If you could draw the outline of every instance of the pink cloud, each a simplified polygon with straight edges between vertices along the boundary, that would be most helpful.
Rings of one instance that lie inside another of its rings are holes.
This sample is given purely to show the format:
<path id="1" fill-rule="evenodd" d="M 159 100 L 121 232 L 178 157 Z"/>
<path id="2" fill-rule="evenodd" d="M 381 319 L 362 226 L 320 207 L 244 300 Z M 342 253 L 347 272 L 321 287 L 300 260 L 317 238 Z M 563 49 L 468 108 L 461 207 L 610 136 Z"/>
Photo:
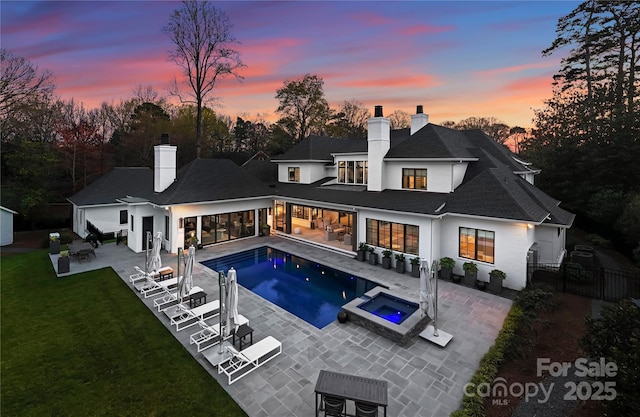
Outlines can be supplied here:
<path id="1" fill-rule="evenodd" d="M 448 32 L 454 30 L 454 26 L 438 26 L 422 24 L 420 25 L 414 25 L 404 28 L 399 31 L 399 34 L 405 36 L 411 36 L 425 34 L 430 34 Z"/>
<path id="2" fill-rule="evenodd" d="M 498 75 L 521 72 L 533 69 L 539 69 L 554 68 L 556 63 L 548 62 L 537 62 L 535 63 L 529 63 L 525 64 L 506 67 L 496 68 L 480 71 L 476 71 L 475 74 L 484 77 L 489 77 L 493 76 Z"/>

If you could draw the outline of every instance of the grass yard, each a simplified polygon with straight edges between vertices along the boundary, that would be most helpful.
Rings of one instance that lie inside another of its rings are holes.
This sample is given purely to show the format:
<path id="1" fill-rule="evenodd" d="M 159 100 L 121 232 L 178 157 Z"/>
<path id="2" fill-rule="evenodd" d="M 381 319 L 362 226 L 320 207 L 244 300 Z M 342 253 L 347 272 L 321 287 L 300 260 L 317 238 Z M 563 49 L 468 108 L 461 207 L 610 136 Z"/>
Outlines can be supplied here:
<path id="1" fill-rule="evenodd" d="M 1 408 L 3 416 L 175 416 L 180 415 L 247 416 L 224 390 L 196 361 L 135 295 L 111 268 L 56 279 L 46 249 L 27 253 L 1 257 L 1 332 L 0 337 L 1 359 Z"/>

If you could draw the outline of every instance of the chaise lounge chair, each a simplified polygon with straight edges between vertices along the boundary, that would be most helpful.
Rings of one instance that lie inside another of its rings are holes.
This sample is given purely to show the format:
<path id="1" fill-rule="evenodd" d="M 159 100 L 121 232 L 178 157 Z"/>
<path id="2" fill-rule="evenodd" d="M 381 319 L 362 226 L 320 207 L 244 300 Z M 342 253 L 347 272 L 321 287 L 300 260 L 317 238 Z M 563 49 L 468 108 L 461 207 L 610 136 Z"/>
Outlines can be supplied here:
<path id="1" fill-rule="evenodd" d="M 151 280 L 147 280 L 146 283 L 135 287 L 143 294 L 144 298 L 149 298 L 149 297 L 158 295 L 171 289 L 177 287 L 178 283 L 178 278 L 174 278 L 158 282 Z"/>
<path id="2" fill-rule="evenodd" d="M 182 301 L 179 300 L 177 292 L 167 291 L 164 295 L 154 300 L 153 304 L 157 309 L 159 313 L 165 311 L 171 307 L 176 306 L 182 302 L 189 300 L 189 296 L 184 297 Z M 200 291 L 203 291 L 201 287 L 195 286 L 190 292 L 190 294 Z"/>
<path id="3" fill-rule="evenodd" d="M 136 273 L 132 274 L 129 279 L 130 283 L 135 285 L 136 284 L 147 281 L 147 280 L 151 279 L 151 275 L 147 273 L 137 266 L 135 266 Z"/>
<path id="4" fill-rule="evenodd" d="M 221 341 L 220 334 L 220 324 L 218 323 L 210 326 L 205 321 L 199 321 L 199 325 L 203 329 L 190 336 L 190 344 L 196 344 L 197 348 L 197 352 L 201 352 L 210 347 L 217 345 Z M 238 315 L 238 325 L 248 324 L 249 320 L 245 317 L 241 315 Z M 231 337 L 231 333 L 225 340 Z"/>
<path id="5" fill-rule="evenodd" d="M 231 357 L 227 360 L 218 365 L 218 374 L 223 373 L 228 376 L 228 382 L 230 385 L 277 356 L 282 352 L 282 343 L 271 336 L 267 337 L 252 345 L 240 351 L 230 346 L 226 348 Z"/>
<path id="6" fill-rule="evenodd" d="M 220 311 L 220 303 L 218 299 L 213 301 L 191 309 L 185 309 L 177 315 L 170 318 L 171 325 L 175 325 L 177 332 L 196 324 L 201 321 L 217 316 Z"/>

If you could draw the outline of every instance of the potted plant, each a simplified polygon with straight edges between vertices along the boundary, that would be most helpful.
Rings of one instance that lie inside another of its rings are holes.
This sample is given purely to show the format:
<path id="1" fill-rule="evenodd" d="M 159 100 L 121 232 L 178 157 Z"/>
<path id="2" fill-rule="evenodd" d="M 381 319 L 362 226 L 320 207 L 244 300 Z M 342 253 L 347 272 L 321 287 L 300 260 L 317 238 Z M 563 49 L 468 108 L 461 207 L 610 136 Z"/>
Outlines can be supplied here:
<path id="1" fill-rule="evenodd" d="M 396 272 L 404 274 L 405 272 L 406 267 L 405 262 L 405 257 L 403 253 L 397 253 L 396 255 L 395 253 L 396 265 Z"/>
<path id="2" fill-rule="evenodd" d="M 200 248 L 198 244 L 198 239 L 195 235 L 191 235 L 187 240 L 188 246 L 193 246 L 196 248 Z"/>
<path id="3" fill-rule="evenodd" d="M 416 256 L 409 261 L 410 264 L 411 262 L 411 276 L 415 278 L 420 278 L 420 258 Z"/>
<path id="4" fill-rule="evenodd" d="M 360 242 L 359 245 L 357 252 L 357 260 L 364 262 L 366 257 L 366 253 L 368 252 L 368 245 L 364 242 Z"/>
<path id="5" fill-rule="evenodd" d="M 383 257 L 382 258 L 382 267 L 386 269 L 390 269 L 391 267 L 391 257 L 392 251 L 387 249 L 384 249 L 382 253 Z"/>
<path id="6" fill-rule="evenodd" d="M 375 251 L 375 248 L 371 246 L 368 248 L 369 252 L 369 263 L 372 265 L 377 265 L 378 261 L 378 255 Z"/>
<path id="7" fill-rule="evenodd" d="M 50 250 L 50 254 L 59 254 L 60 252 L 61 246 L 60 237 L 59 233 L 50 233 L 49 236 Z"/>
<path id="8" fill-rule="evenodd" d="M 65 250 L 60 252 L 60 256 L 58 259 L 58 274 L 67 273 L 71 272 L 70 271 L 70 259 L 68 250 Z"/>
<path id="9" fill-rule="evenodd" d="M 470 286 L 474 285 L 475 281 L 476 281 L 478 268 L 476 264 L 473 262 L 465 262 L 463 265 L 463 269 L 465 273 L 464 278 L 464 282 L 465 284 Z"/>
<path id="10" fill-rule="evenodd" d="M 506 273 L 497 269 L 493 269 L 489 274 L 490 280 L 488 286 L 490 292 L 498 294 L 502 291 L 503 285 L 503 280 L 506 279 Z"/>
<path id="11" fill-rule="evenodd" d="M 270 234 L 270 225 L 269 225 L 265 223 L 265 224 L 262 225 L 262 235 L 265 236 L 269 236 Z"/>
<path id="12" fill-rule="evenodd" d="M 441 267 L 440 272 L 440 278 L 446 280 L 452 280 L 453 273 L 453 269 L 455 266 L 455 260 L 449 257 L 442 257 L 439 262 Z"/>

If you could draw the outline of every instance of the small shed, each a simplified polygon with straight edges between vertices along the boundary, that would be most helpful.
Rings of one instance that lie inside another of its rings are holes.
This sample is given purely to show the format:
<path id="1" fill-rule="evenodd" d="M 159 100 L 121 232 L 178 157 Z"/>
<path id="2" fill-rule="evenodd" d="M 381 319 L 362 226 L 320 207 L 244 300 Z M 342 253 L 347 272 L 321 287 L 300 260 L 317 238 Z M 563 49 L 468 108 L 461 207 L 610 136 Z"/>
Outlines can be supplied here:
<path id="1" fill-rule="evenodd" d="M 14 215 L 19 213 L 14 211 L 3 206 L 0 206 L 0 246 L 11 245 L 14 241 Z"/>

